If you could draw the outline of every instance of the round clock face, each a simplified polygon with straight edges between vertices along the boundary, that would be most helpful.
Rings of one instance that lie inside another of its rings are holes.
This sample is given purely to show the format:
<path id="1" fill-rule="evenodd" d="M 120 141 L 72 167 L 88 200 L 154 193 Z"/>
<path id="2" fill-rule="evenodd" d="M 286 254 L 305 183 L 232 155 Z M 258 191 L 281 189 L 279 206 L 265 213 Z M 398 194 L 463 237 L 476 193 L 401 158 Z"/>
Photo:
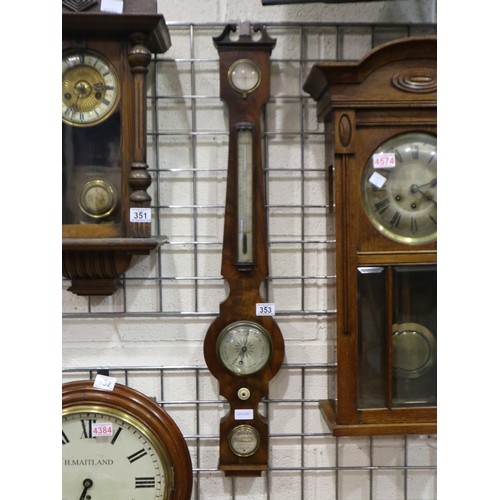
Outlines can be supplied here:
<path id="1" fill-rule="evenodd" d="M 383 143 L 374 153 L 364 168 L 362 179 L 362 190 L 364 207 L 371 222 L 385 236 L 397 242 L 408 244 L 423 244 L 437 241 L 437 138 L 429 133 L 414 132 L 396 136 Z"/>
<path id="2" fill-rule="evenodd" d="M 92 51 L 83 50 L 63 53 L 62 64 L 62 120 L 70 125 L 79 126 L 92 126 L 106 119 L 115 109 L 119 100 L 119 83 L 115 70 L 109 61 L 102 56 Z"/>
<path id="3" fill-rule="evenodd" d="M 425 326 L 415 323 L 406 323 L 393 326 L 392 346 L 393 356 L 392 368 L 395 376 L 407 378 L 416 378 L 426 373 L 435 365 L 437 357 L 437 345 L 435 337 Z"/>
<path id="4" fill-rule="evenodd" d="M 248 425 L 241 425 L 234 428 L 231 432 L 228 438 L 231 451 L 237 455 L 243 457 L 247 457 L 253 455 L 258 450 L 260 443 L 260 438 L 256 429 Z"/>
<path id="5" fill-rule="evenodd" d="M 102 218 L 107 216 L 112 213 L 117 204 L 117 192 L 113 185 L 108 181 L 104 179 L 91 179 L 82 186 L 79 197 L 79 207 L 84 213 L 94 218 Z"/>
<path id="6" fill-rule="evenodd" d="M 119 500 L 127 498 L 138 500 L 168 500 L 173 484 L 173 476 L 170 462 L 159 446 L 154 435 L 138 421 L 121 411 L 104 407 L 89 405 L 62 410 L 62 499 L 94 499 Z"/>
<path id="7" fill-rule="evenodd" d="M 261 77 L 261 73 L 258 67 L 253 61 L 247 59 L 243 59 L 235 62 L 230 68 L 228 74 L 230 83 L 236 90 L 246 94 L 255 90 L 260 85 Z"/>
<path id="8" fill-rule="evenodd" d="M 267 331 L 261 325 L 248 321 L 240 321 L 228 325 L 221 333 L 218 338 L 216 349 L 219 360 L 231 373 L 242 376 L 251 375 L 259 371 L 269 363 L 272 353 L 272 341 Z"/>

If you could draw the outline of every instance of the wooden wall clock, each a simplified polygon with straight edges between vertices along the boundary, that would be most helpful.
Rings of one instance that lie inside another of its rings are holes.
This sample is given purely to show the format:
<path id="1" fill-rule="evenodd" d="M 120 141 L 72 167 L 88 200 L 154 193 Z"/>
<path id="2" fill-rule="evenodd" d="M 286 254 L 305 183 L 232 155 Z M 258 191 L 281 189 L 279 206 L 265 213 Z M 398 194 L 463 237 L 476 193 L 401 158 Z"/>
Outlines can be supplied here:
<path id="1" fill-rule="evenodd" d="M 123 13 L 117 14 L 100 11 L 100 2 L 69 0 L 62 2 L 62 260 L 63 276 L 71 280 L 70 292 L 81 295 L 110 295 L 116 291 L 120 277 L 130 266 L 133 255 L 146 254 L 157 246 L 161 239 L 151 237 L 150 197 L 147 192 L 151 179 L 146 161 L 146 97 L 145 80 L 152 52 L 163 53 L 170 47 L 170 40 L 164 17 L 156 12 L 156 0 L 125 1 Z"/>
<path id="2" fill-rule="evenodd" d="M 230 403 L 230 412 L 220 423 L 220 469 L 230 476 L 257 476 L 267 468 L 268 452 L 268 422 L 258 411 L 259 402 L 268 395 L 269 382 L 278 372 L 284 358 L 284 343 L 280 329 L 271 316 L 257 315 L 257 304 L 266 303 L 260 294 L 260 285 L 268 275 L 267 226 L 265 214 L 260 125 L 262 106 L 270 96 L 270 55 L 276 41 L 269 37 L 263 26 L 246 24 L 228 25 L 220 36 L 213 39 L 220 55 L 220 82 L 221 98 L 227 103 L 229 110 L 229 149 L 222 263 L 222 273 L 230 287 L 229 297 L 220 305 L 220 313 L 208 329 L 204 344 L 204 355 L 209 370 L 219 382 L 221 395 Z M 251 29 L 261 37 L 257 41 L 253 41 Z M 230 33 L 238 30 L 238 38 L 233 40 Z"/>
<path id="3" fill-rule="evenodd" d="M 178 427 L 166 412 L 150 398 L 128 387 L 118 384 L 111 391 L 93 388 L 94 381 L 77 381 L 63 384 L 62 391 L 62 496 L 69 499 L 112 498 L 129 498 L 137 500 L 190 500 L 192 487 L 192 464 L 188 448 Z"/>
<path id="4" fill-rule="evenodd" d="M 437 317 L 437 100 L 436 37 L 414 37 L 390 42 L 376 48 L 357 63 L 324 63 L 314 65 L 303 88 L 317 101 L 318 119 L 325 123 L 326 166 L 330 170 L 331 196 L 330 205 L 335 207 L 337 298 L 337 384 L 332 384 L 328 400 L 321 401 L 321 409 L 335 435 L 435 433 L 437 408 Z"/>

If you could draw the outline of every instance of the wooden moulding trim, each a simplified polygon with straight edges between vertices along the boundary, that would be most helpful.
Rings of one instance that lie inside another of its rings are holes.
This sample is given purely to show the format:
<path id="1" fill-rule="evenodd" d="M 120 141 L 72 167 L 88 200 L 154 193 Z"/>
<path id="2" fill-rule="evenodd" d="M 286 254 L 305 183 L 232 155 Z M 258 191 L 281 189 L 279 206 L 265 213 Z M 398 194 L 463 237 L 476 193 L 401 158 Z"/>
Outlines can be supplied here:
<path id="1" fill-rule="evenodd" d="M 148 47 L 153 53 L 165 53 L 171 46 L 171 41 L 169 32 L 163 14 L 139 14 L 135 13 L 125 14 L 116 14 L 97 12 L 88 13 L 68 12 L 62 12 L 62 32 L 63 36 L 88 35 L 126 36 L 134 32 L 140 32 L 147 33 L 151 38 Z"/>
<path id="2" fill-rule="evenodd" d="M 311 94 L 314 100 L 318 101 L 331 84 L 354 83 L 360 83 L 371 73 L 383 65 L 393 62 L 410 59 L 437 59 L 437 37 L 431 36 L 429 37 L 408 37 L 387 42 L 376 47 L 357 62 L 348 62 L 316 63 L 311 70 L 303 87 L 305 91 Z"/>
<path id="3" fill-rule="evenodd" d="M 225 473 L 225 476 L 232 477 L 230 476 L 241 477 L 257 477 L 261 476 L 262 472 L 267 470 L 267 465 L 259 465 L 254 465 L 247 466 L 237 465 L 219 465 L 219 469 Z"/>
<path id="4" fill-rule="evenodd" d="M 321 400 L 319 403 L 320 409 L 334 436 L 338 437 L 347 436 L 391 435 L 414 434 L 437 434 L 437 422 L 403 423 L 377 424 L 337 425 L 333 401 L 329 400 Z"/>
<path id="5" fill-rule="evenodd" d="M 91 238 L 87 239 L 83 238 L 62 238 L 62 247 L 63 251 L 80 250 L 103 250 L 110 251 L 114 250 L 140 254 L 143 252 L 147 253 L 152 250 L 168 241 L 166 236 L 154 238 Z"/>

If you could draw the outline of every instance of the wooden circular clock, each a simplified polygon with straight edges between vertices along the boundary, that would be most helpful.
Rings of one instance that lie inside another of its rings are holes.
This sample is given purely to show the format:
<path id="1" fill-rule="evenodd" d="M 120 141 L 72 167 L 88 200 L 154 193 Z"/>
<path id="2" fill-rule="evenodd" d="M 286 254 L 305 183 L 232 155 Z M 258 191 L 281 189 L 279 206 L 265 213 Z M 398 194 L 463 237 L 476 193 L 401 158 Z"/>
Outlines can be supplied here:
<path id="1" fill-rule="evenodd" d="M 337 355 L 337 380 L 331 384 L 329 398 L 319 404 L 334 435 L 435 433 L 437 408 L 437 100 L 436 37 L 412 37 L 386 43 L 374 49 L 360 61 L 314 64 L 303 88 L 317 101 L 318 119 L 325 123 L 326 166 L 329 174 L 332 213 L 335 217 L 337 297 L 336 333 Z"/>
<path id="2" fill-rule="evenodd" d="M 178 427 L 166 412 L 152 400 L 142 393 L 117 383 L 111 391 L 93 388 L 94 381 L 77 381 L 63 384 L 62 389 L 62 496 L 69 499 L 112 498 L 132 498 L 136 500 L 190 500 L 192 487 L 192 465 L 188 448 Z"/>
<path id="3" fill-rule="evenodd" d="M 69 291 L 81 295 L 110 295 L 116 291 L 120 277 L 130 266 L 134 255 L 146 254 L 161 243 L 161 238 L 151 237 L 151 198 L 147 192 L 151 179 L 146 161 L 146 97 L 145 80 L 152 52 L 163 53 L 170 47 L 170 39 L 163 15 L 156 14 L 156 0 L 124 1 L 123 13 L 102 12 L 99 2 L 87 0 L 67 0 L 62 2 L 62 222 L 63 276 L 71 280 Z"/>
<path id="4" fill-rule="evenodd" d="M 268 36 L 263 26 L 241 23 L 237 25 L 228 25 L 220 36 L 213 39 L 220 55 L 220 80 L 221 98 L 227 103 L 229 111 L 229 148 L 222 262 L 222 274 L 229 283 L 230 290 L 228 298 L 220 305 L 220 313 L 208 329 L 204 343 L 204 355 L 209 370 L 219 382 L 221 395 L 229 401 L 230 411 L 220 424 L 220 469 L 230 476 L 257 476 L 267 469 L 268 453 L 268 421 L 258 411 L 259 402 L 268 395 L 269 381 L 275 376 L 281 366 L 284 355 L 284 341 L 280 330 L 272 316 L 257 316 L 257 305 L 266 302 L 260 295 L 260 285 L 268 275 L 267 228 L 265 213 L 260 127 L 261 109 L 270 95 L 270 55 L 276 42 Z M 233 40 L 229 34 L 238 30 L 238 38 Z M 251 29 L 261 37 L 253 41 Z"/>

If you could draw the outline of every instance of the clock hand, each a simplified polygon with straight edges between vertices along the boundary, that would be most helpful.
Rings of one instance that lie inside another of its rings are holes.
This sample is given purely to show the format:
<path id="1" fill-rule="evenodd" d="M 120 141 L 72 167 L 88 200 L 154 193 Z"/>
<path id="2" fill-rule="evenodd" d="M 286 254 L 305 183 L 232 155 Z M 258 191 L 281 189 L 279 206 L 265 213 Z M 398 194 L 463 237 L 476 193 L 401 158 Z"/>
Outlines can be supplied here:
<path id="1" fill-rule="evenodd" d="M 429 185 L 433 186 L 437 185 L 437 179 L 435 178 L 430 182 L 419 186 L 416 184 L 412 184 L 410 188 L 410 190 L 413 194 L 418 192 L 424 195 L 427 199 L 427 200 L 433 202 L 437 207 L 437 202 L 434 200 L 432 195 L 429 195 L 421 190 L 420 187 L 426 186 Z"/>
<path id="2" fill-rule="evenodd" d="M 91 479 L 87 478 L 88 479 L 84 479 L 83 483 L 84 489 L 79 499 L 80 500 L 85 500 L 87 490 L 93 485 L 93 481 Z"/>

